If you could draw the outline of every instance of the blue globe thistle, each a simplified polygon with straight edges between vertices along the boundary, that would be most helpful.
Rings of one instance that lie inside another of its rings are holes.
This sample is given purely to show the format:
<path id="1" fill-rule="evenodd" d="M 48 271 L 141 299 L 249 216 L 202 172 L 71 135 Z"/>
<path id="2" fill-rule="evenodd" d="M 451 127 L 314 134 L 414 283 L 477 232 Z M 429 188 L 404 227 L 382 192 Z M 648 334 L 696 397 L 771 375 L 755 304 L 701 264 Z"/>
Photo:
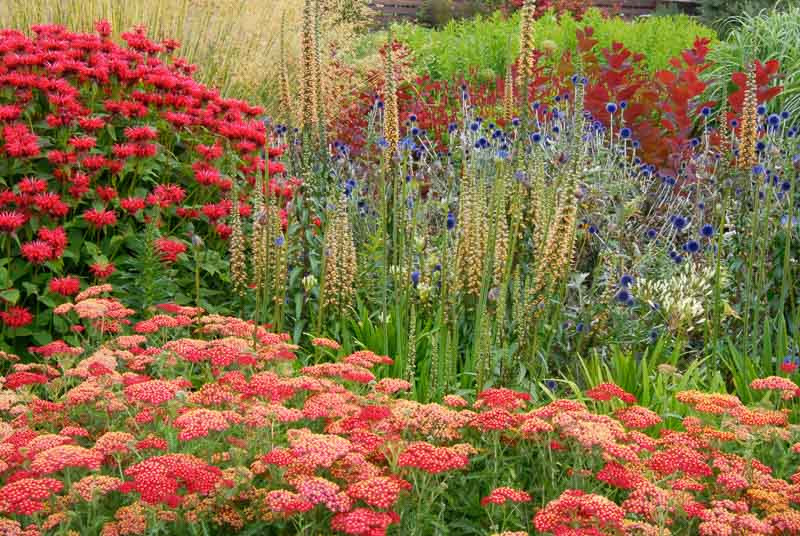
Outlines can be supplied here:
<path id="1" fill-rule="evenodd" d="M 779 115 L 775 114 L 770 114 L 767 119 L 767 123 L 772 127 L 776 127 L 780 125 L 781 121 L 781 117 Z"/>
<path id="2" fill-rule="evenodd" d="M 450 123 L 448 127 L 448 132 L 452 134 L 454 132 L 458 129 L 458 125 L 455 123 Z"/>
<path id="3" fill-rule="evenodd" d="M 685 250 L 689 253 L 693 253 L 691 254 L 697 253 L 700 249 L 700 245 L 696 240 L 692 239 L 687 242 L 685 246 Z"/>
<path id="4" fill-rule="evenodd" d="M 569 93 L 565 93 L 562 97 L 564 101 L 569 101 L 570 99 L 570 95 Z"/>
<path id="5" fill-rule="evenodd" d="M 629 127 L 624 127 L 620 132 L 620 136 L 624 139 L 630 139 L 632 135 L 632 131 Z"/>
<path id="6" fill-rule="evenodd" d="M 474 122 L 470 123 L 469 128 L 472 132 L 476 132 L 478 131 L 480 127 L 480 123 L 476 121 L 472 121 Z"/>
<path id="7" fill-rule="evenodd" d="M 416 270 L 411 273 L 411 279 L 412 283 L 415 287 L 418 285 L 420 278 L 420 272 Z"/>
<path id="8" fill-rule="evenodd" d="M 606 104 L 606 111 L 611 114 L 613 114 L 617 112 L 618 108 L 617 104 L 613 102 L 610 102 Z"/>
<path id="9" fill-rule="evenodd" d="M 560 95 L 556 95 L 554 99 L 556 103 L 560 103 L 562 99 Z"/>
<path id="10" fill-rule="evenodd" d="M 707 118 L 708 117 L 711 115 L 711 108 L 707 106 L 704 106 L 701 110 L 701 115 Z"/>
<path id="11" fill-rule="evenodd" d="M 658 340 L 659 336 L 658 331 L 654 328 L 649 332 L 648 337 L 650 343 L 655 344 Z"/>
<path id="12" fill-rule="evenodd" d="M 542 141 L 542 137 L 541 133 L 537 132 L 530 135 L 531 139 L 534 143 L 539 143 Z"/>
<path id="13" fill-rule="evenodd" d="M 677 179 L 675 177 L 669 176 L 666 179 L 667 184 L 671 186 L 673 186 L 677 183 Z"/>
<path id="14" fill-rule="evenodd" d="M 516 117 L 515 117 L 513 118 L 512 119 L 512 126 L 516 127 L 520 126 L 520 119 Z"/>
<path id="15" fill-rule="evenodd" d="M 536 111 L 537 111 L 540 109 L 541 105 L 541 103 L 537 101 L 532 104 L 532 109 Z"/>
<path id="16" fill-rule="evenodd" d="M 283 246 L 284 242 L 284 238 L 281 236 L 280 236 L 276 238 L 274 242 L 277 247 L 279 247 Z"/>
<path id="17" fill-rule="evenodd" d="M 641 144 L 639 140 L 634 140 L 632 143 L 632 147 L 635 149 L 639 149 L 641 146 Z"/>
<path id="18" fill-rule="evenodd" d="M 789 138 L 793 138 L 797 136 L 797 129 L 794 127 L 793 127 L 787 131 L 786 136 Z"/>
<path id="19" fill-rule="evenodd" d="M 763 141 L 759 141 L 756 145 L 756 149 L 758 152 L 762 152 L 766 149 L 766 145 Z"/>
<path id="20" fill-rule="evenodd" d="M 647 238 L 653 240 L 651 239 L 655 239 L 657 235 L 657 231 L 656 230 L 651 228 L 646 233 Z"/>
<path id="21" fill-rule="evenodd" d="M 579 322 L 576 324 L 576 328 L 575 328 L 578 333 L 580 333 L 584 331 L 585 325 L 583 322 Z"/>
<path id="22" fill-rule="evenodd" d="M 684 229 L 688 224 L 688 220 L 684 216 L 678 215 L 672 216 L 672 223 L 675 228 L 680 231 Z"/>
<path id="23" fill-rule="evenodd" d="M 791 190 L 791 183 L 788 181 L 783 181 L 781 184 L 781 189 L 783 192 L 787 192 Z"/>
<path id="24" fill-rule="evenodd" d="M 417 115 L 412 113 L 412 114 L 409 115 L 408 120 L 412 123 L 416 122 L 418 118 L 417 119 Z"/>
<path id="25" fill-rule="evenodd" d="M 788 120 L 790 117 L 790 113 L 786 110 L 785 110 L 781 112 L 780 116 L 783 121 Z"/>
<path id="26" fill-rule="evenodd" d="M 411 135 L 413 136 L 417 136 L 421 133 L 420 132 L 419 128 L 415 127 L 414 126 L 411 130 Z"/>
<path id="27" fill-rule="evenodd" d="M 619 105 L 620 109 L 624 110 L 627 109 L 628 105 L 627 101 L 624 100 L 619 103 Z"/>
<path id="28" fill-rule="evenodd" d="M 623 274 L 620 280 L 620 286 L 625 287 L 630 287 L 635 282 L 634 277 L 628 274 Z"/>
<path id="29" fill-rule="evenodd" d="M 556 125 L 553 125 L 552 130 L 553 132 L 557 134 L 560 133 L 560 127 Z"/>
<path id="30" fill-rule="evenodd" d="M 545 380 L 544 384 L 546 388 L 550 391 L 555 391 L 557 388 L 557 382 L 553 380 L 549 379 Z"/>
<path id="31" fill-rule="evenodd" d="M 594 235 L 598 233 L 598 228 L 594 225 L 590 225 L 588 228 L 588 233 Z"/>
<path id="32" fill-rule="evenodd" d="M 757 107 L 757 111 L 758 115 L 765 115 L 767 111 L 767 107 L 763 104 L 762 104 Z"/>
<path id="33" fill-rule="evenodd" d="M 700 232 L 703 237 L 708 238 L 712 237 L 714 234 L 714 227 L 710 224 L 704 224 L 701 228 Z"/>
<path id="34" fill-rule="evenodd" d="M 383 101 L 382 100 L 378 100 L 380 101 L 377 101 L 376 105 L 379 110 L 382 110 L 384 107 L 385 106 Z"/>
<path id="35" fill-rule="evenodd" d="M 626 289 L 622 289 L 617 292 L 617 293 L 615 297 L 616 300 L 621 303 L 626 303 L 629 301 L 631 297 L 630 292 Z"/>
<path id="36" fill-rule="evenodd" d="M 735 129 L 736 127 L 737 129 L 739 125 L 739 121 L 736 119 L 731 119 L 730 122 L 730 126 Z"/>
<path id="37" fill-rule="evenodd" d="M 452 230 L 455 227 L 456 223 L 456 217 L 454 213 L 452 212 L 448 212 L 446 219 L 446 225 L 448 230 Z"/>
<path id="38" fill-rule="evenodd" d="M 683 256 L 677 254 L 675 255 L 677 256 L 673 257 L 673 261 L 677 264 L 681 264 L 682 263 L 684 259 Z"/>
<path id="39" fill-rule="evenodd" d="M 698 202 L 697 207 L 700 211 L 704 211 L 706 207 L 705 203 L 701 201 L 702 202 Z"/>
<path id="40" fill-rule="evenodd" d="M 580 79 L 579 75 L 575 74 L 571 77 L 572 84 L 576 86 Z"/>

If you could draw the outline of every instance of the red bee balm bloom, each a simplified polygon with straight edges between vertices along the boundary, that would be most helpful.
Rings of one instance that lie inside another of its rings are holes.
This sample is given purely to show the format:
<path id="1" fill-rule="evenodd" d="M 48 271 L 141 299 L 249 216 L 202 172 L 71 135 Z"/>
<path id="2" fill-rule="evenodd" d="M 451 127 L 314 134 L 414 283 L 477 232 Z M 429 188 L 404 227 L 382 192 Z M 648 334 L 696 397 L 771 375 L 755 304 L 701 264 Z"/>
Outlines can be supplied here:
<path id="1" fill-rule="evenodd" d="M 26 307 L 12 306 L 5 312 L 0 312 L 0 318 L 6 326 L 13 328 L 23 327 L 29 325 L 33 320 L 33 316 Z"/>
<path id="2" fill-rule="evenodd" d="M 105 279 L 111 276 L 115 272 L 115 267 L 113 263 L 93 263 L 89 268 L 91 272 L 96 278 L 101 279 Z"/>
<path id="3" fill-rule="evenodd" d="M 158 238 L 155 242 L 155 246 L 163 262 L 171 263 L 176 261 L 179 254 L 183 253 L 187 250 L 187 246 L 181 242 L 167 239 L 165 238 Z"/>
<path id="4" fill-rule="evenodd" d="M 117 220 L 115 212 L 112 210 L 107 210 L 103 209 L 99 210 L 94 209 L 90 209 L 83 213 L 83 218 L 95 228 L 100 229 L 106 226 L 112 226 L 116 224 Z"/>
<path id="5" fill-rule="evenodd" d="M 4 232 L 8 233 L 13 232 L 22 227 L 26 222 L 27 218 L 23 213 L 15 211 L 5 211 L 0 213 L 0 232 Z"/>
<path id="6" fill-rule="evenodd" d="M 50 260 L 53 254 L 53 249 L 50 244 L 41 240 L 34 240 L 34 241 L 26 243 L 21 246 L 21 254 L 27 261 L 33 264 L 42 264 L 48 260 Z"/>
<path id="7" fill-rule="evenodd" d="M 49 287 L 51 292 L 59 294 L 63 296 L 72 296 L 76 294 L 80 291 L 80 281 L 77 277 L 67 276 L 68 277 L 55 278 L 51 279 Z"/>

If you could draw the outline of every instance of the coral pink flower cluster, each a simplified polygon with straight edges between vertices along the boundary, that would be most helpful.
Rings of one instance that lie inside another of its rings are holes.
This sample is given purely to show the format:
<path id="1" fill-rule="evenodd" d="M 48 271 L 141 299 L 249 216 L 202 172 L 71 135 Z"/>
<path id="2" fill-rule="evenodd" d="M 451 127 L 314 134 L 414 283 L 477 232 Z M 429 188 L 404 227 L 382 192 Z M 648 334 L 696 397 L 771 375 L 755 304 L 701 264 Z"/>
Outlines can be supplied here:
<path id="1" fill-rule="evenodd" d="M 81 519 L 103 511 L 102 534 L 143 534 L 160 524 L 168 531 L 188 523 L 231 534 L 246 526 L 269 533 L 294 522 L 318 532 L 373 536 L 429 530 L 426 512 L 439 512 L 453 524 L 468 518 L 478 526 L 503 519 L 509 523 L 496 534 L 656 535 L 666 526 L 672 534 L 733 535 L 737 534 L 800 535 L 800 475 L 795 458 L 800 449 L 796 429 L 785 412 L 767 407 L 749 408 L 733 395 L 687 391 L 676 394 L 686 415 L 678 428 L 666 428 L 663 416 L 633 402 L 633 396 L 614 384 L 602 384 L 585 393 L 589 402 L 561 398 L 535 408 L 529 394 L 497 387 L 477 393 L 472 404 L 463 396 L 447 395 L 443 404 L 410 401 L 405 380 L 363 381 L 392 360 L 366 351 L 339 357 L 338 361 L 301 368 L 286 362 L 298 356 L 285 337 L 235 318 L 204 314 L 202 310 L 164 303 L 153 318 L 154 331 L 119 322 L 119 333 L 109 334 L 98 320 L 121 321 L 131 312 L 111 296 L 111 285 L 88 288 L 65 305 L 63 315 L 78 315 L 91 339 L 103 339 L 101 346 L 82 348 L 59 341 L 30 349 L 34 362 L 14 361 L 0 381 L 0 529 L 13 534 L 43 534 L 55 527 L 80 532 Z M 790 381 L 774 377 L 753 381 L 752 390 L 777 390 L 777 404 L 790 403 L 794 388 Z M 334 341 L 317 341 L 334 350 Z"/>

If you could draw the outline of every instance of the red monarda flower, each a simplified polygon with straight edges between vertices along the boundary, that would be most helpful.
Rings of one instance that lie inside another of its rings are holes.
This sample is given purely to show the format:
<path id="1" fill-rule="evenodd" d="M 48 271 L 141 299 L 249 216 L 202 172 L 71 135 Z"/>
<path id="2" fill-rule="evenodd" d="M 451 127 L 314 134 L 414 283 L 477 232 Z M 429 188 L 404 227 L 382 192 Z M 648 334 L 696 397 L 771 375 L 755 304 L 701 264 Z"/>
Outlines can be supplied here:
<path id="1" fill-rule="evenodd" d="M 61 198 L 58 194 L 51 192 L 46 192 L 44 193 L 38 194 L 33 197 L 33 204 L 42 212 L 56 218 L 64 217 L 69 211 L 69 206 L 61 200 Z"/>
<path id="2" fill-rule="evenodd" d="M 132 215 L 133 215 L 142 210 L 146 207 L 145 199 L 136 197 L 133 197 L 120 200 L 120 207 L 127 212 Z"/>
<path id="3" fill-rule="evenodd" d="M 54 257 L 59 257 L 62 255 L 68 244 L 68 237 L 63 227 L 58 227 L 51 229 L 42 227 L 38 230 L 37 235 L 38 239 L 47 243 L 52 247 Z"/>
<path id="4" fill-rule="evenodd" d="M 16 158 L 21 158 L 37 156 L 40 152 L 37 136 L 31 132 L 25 124 L 18 123 L 3 126 L 3 137 L 5 144 L 2 149 L 9 157 Z"/>
<path id="5" fill-rule="evenodd" d="M 16 211 L 4 211 L 0 213 L 0 232 L 10 233 L 15 231 L 20 228 L 26 223 L 27 219 L 23 213 Z"/>
<path id="6" fill-rule="evenodd" d="M 21 246 L 21 254 L 27 261 L 33 264 L 42 264 L 48 260 L 50 260 L 53 254 L 53 248 L 48 243 L 41 240 L 35 240 L 30 242 L 26 243 Z"/>
<path id="7" fill-rule="evenodd" d="M 117 191 L 113 187 L 107 186 L 98 186 L 96 189 L 96 193 L 101 200 L 105 202 L 109 202 L 117 197 Z"/>
<path id="8" fill-rule="evenodd" d="M 129 127 L 125 129 L 124 133 L 127 138 L 132 141 L 146 141 L 156 139 L 158 136 L 158 132 L 152 127 L 144 125 L 146 126 Z"/>
<path id="9" fill-rule="evenodd" d="M 115 272 L 115 267 L 113 263 L 105 262 L 98 262 L 90 265 L 89 269 L 93 276 L 99 279 L 105 279 L 111 276 Z"/>
<path id="10" fill-rule="evenodd" d="M 183 253 L 187 250 L 187 246 L 181 242 L 164 238 L 158 238 L 155 242 L 155 247 L 158 252 L 160 257 L 163 262 L 171 263 L 176 261 L 179 254 Z"/>
<path id="11" fill-rule="evenodd" d="M 89 209 L 83 213 L 83 218 L 96 229 L 100 229 L 106 226 L 112 226 L 116 224 L 117 220 L 115 212 L 113 210 L 99 209 L 101 210 L 93 209 Z"/>
<path id="12" fill-rule="evenodd" d="M 69 276 L 51 279 L 49 286 L 51 292 L 59 294 L 66 297 L 76 295 L 80 290 L 80 281 L 77 277 Z"/>
<path id="13" fill-rule="evenodd" d="M 97 143 L 96 138 L 88 136 L 74 136 L 69 140 L 68 144 L 77 150 L 75 151 L 87 151 L 95 147 Z"/>
<path id="14" fill-rule="evenodd" d="M 18 306 L 13 306 L 4 312 L 0 312 L 0 317 L 5 325 L 11 328 L 20 328 L 29 325 L 33 320 L 33 315 L 29 312 L 27 308 Z"/>

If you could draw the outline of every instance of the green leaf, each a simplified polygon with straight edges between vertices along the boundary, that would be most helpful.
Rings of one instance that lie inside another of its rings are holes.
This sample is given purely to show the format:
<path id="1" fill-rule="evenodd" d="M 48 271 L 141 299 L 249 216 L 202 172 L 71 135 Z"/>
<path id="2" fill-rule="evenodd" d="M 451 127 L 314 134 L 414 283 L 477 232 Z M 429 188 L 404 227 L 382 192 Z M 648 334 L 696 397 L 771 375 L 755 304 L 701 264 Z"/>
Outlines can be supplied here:
<path id="1" fill-rule="evenodd" d="M 0 299 L 4 300 L 14 306 L 18 301 L 20 297 L 20 292 L 16 289 L 8 289 L 0 292 Z"/>

